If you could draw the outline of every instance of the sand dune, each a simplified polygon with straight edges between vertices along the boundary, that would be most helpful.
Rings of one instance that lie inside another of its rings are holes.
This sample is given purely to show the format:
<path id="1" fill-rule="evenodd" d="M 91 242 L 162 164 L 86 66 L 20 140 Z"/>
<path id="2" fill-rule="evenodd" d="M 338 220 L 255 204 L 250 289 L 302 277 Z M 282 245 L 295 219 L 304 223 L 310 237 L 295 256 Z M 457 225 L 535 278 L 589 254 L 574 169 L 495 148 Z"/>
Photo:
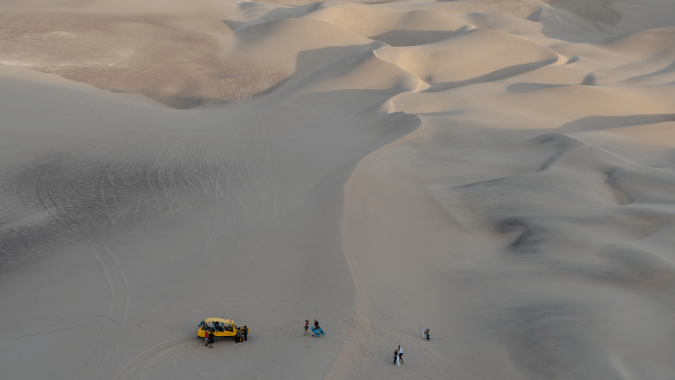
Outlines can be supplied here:
<path id="1" fill-rule="evenodd" d="M 409 11 L 390 11 L 382 7 L 376 7 L 359 6 L 351 4 L 335 4 L 327 7 L 330 3 L 321 3 L 325 6 L 310 13 L 306 17 L 333 24 L 356 34 L 394 46 L 411 46 L 429 43 L 445 39 L 471 26 L 457 18 L 447 14 L 438 12 L 417 10 Z"/>
<path id="2" fill-rule="evenodd" d="M 430 84 L 442 84 L 441 88 L 456 87 L 479 81 L 489 81 L 517 75 L 523 72 L 529 71 L 558 60 L 558 54 L 554 51 L 507 33 L 483 29 L 473 29 L 458 36 L 439 42 L 413 47 L 394 48 L 390 47 L 378 49 L 375 53 L 382 59 L 398 65 L 419 78 Z M 486 46 L 486 50 L 478 50 L 474 47 L 481 41 L 490 41 L 491 46 Z M 487 63 L 480 65 L 475 65 L 476 60 Z M 500 56 L 499 61 L 494 61 L 490 58 Z"/>
<path id="3" fill-rule="evenodd" d="M 671 379 L 675 376 L 672 314 L 675 297 L 675 55 L 675 9 L 669 0 L 376 2 L 123 0 L 86 0 L 55 3 L 7 1 L 0 8 L 0 377 L 4 379 L 320 379 Z M 251 327 L 249 341 L 239 346 L 222 340 L 209 350 L 195 336 L 200 319 L 220 316 Z M 304 320 L 318 319 L 327 334 L 320 338 L 302 336 Z M 392 366 L 392 353 L 401 344 L 405 364 Z M 431 328 L 431 341 L 421 339 L 423 327 Z"/>

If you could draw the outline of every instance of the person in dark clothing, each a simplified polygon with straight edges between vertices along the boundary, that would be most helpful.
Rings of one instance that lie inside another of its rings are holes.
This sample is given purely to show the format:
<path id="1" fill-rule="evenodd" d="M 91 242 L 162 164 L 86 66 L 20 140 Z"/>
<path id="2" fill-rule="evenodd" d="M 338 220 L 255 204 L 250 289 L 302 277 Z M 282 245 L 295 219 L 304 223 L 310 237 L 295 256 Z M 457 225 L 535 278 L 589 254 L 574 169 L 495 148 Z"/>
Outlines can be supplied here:
<path id="1" fill-rule="evenodd" d="M 316 329 L 320 328 L 319 327 L 319 323 L 315 318 L 314 323 L 315 330 Z"/>
<path id="2" fill-rule="evenodd" d="M 394 356 L 393 364 L 397 364 L 396 363 L 398 356 L 398 350 L 395 350 L 393 357 Z"/>
<path id="3" fill-rule="evenodd" d="M 247 341 L 248 329 L 246 325 L 245 325 L 243 329 L 243 335 L 244 341 Z"/>
<path id="4" fill-rule="evenodd" d="M 208 346 L 209 348 L 213 348 L 213 344 L 215 341 L 215 335 L 213 330 L 211 330 L 208 337 Z"/>

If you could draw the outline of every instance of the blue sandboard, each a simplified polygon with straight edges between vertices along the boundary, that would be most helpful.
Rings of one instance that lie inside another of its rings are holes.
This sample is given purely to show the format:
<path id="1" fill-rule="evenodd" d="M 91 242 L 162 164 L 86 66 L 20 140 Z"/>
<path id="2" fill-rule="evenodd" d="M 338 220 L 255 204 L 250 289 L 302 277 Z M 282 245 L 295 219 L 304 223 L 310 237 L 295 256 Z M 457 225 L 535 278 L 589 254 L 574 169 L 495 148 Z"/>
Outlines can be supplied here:
<path id="1" fill-rule="evenodd" d="M 316 331 L 314 327 L 310 327 L 310 328 L 312 332 L 316 337 L 320 337 L 321 336 L 319 332 L 317 330 Z"/>
<path id="2" fill-rule="evenodd" d="M 325 334 L 323 330 L 319 327 L 316 328 L 316 329 L 320 334 L 321 335 L 323 336 Z"/>

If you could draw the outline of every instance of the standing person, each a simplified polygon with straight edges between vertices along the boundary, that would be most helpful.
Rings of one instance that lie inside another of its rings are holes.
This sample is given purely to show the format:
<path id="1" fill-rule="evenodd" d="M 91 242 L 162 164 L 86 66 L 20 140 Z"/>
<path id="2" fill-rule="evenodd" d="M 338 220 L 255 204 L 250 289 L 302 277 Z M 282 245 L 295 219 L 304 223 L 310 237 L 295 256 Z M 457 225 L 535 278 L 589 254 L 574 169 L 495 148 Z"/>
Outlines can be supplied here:
<path id="1" fill-rule="evenodd" d="M 316 329 L 320 328 L 319 327 L 319 323 L 315 318 L 314 323 L 315 330 Z"/>
<path id="2" fill-rule="evenodd" d="M 244 341 L 247 341 L 248 329 L 246 325 L 243 328 L 243 333 Z"/>
<path id="3" fill-rule="evenodd" d="M 402 356 L 402 349 L 400 345 L 398 347 L 398 354 L 400 362 L 403 363 Z"/>
<path id="4" fill-rule="evenodd" d="M 208 329 L 205 329 L 204 332 L 204 337 L 205 341 L 204 339 L 205 346 L 208 346 L 208 339 L 209 333 Z"/>
<path id="5" fill-rule="evenodd" d="M 430 337 L 429 328 L 427 328 L 425 333 L 427 341 L 428 340 L 430 340 Z"/>
<path id="6" fill-rule="evenodd" d="M 213 348 L 213 344 L 215 340 L 215 336 L 214 331 L 210 331 L 208 339 L 208 346 L 209 348 Z"/>
<path id="7" fill-rule="evenodd" d="M 304 329 L 305 330 L 304 335 L 307 335 L 309 326 L 309 321 L 307 320 L 305 320 L 305 324 Z"/>
<path id="8" fill-rule="evenodd" d="M 395 350 L 394 355 L 394 357 L 393 364 L 397 364 L 398 356 L 398 350 Z"/>

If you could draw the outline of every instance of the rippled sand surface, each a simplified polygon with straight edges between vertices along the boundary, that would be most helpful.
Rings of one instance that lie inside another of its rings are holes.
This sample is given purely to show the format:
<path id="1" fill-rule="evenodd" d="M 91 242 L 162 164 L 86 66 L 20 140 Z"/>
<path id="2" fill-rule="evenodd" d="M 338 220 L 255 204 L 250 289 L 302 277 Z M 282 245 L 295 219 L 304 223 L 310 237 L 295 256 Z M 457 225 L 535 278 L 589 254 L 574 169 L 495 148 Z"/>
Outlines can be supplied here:
<path id="1" fill-rule="evenodd" d="M 5 1 L 0 7 L 0 379 L 399 379 L 671 379 L 675 377 L 675 251 L 675 8 L 670 0 L 312 2 L 300 0 L 258 2 L 151 0 L 41 1 Z M 248 343 L 219 342 L 211 350 L 195 337 L 198 322 L 207 317 L 231 318 L 252 328 Z M 319 339 L 303 336 L 304 319 L 318 319 L 327 334 Z M 391 354 L 401 344 L 405 364 L 393 367 Z M 422 340 L 422 328 L 430 328 L 431 341 Z"/>

